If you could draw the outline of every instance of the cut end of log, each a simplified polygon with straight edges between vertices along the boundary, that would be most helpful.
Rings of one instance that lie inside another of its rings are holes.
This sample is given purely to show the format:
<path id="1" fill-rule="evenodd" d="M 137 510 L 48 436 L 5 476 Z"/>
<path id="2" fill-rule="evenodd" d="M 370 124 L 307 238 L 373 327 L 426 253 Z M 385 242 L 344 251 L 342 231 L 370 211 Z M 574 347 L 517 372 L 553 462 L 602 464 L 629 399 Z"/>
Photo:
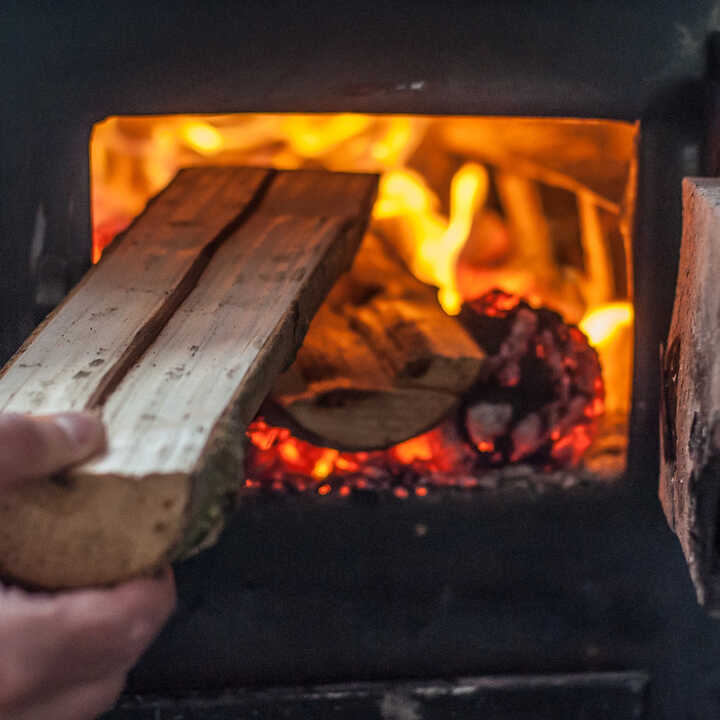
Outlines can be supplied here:
<path id="1" fill-rule="evenodd" d="M 0 575 L 31 586 L 52 589 L 116 583 L 150 571 L 167 560 L 168 548 L 175 544 L 184 531 L 190 488 L 189 477 L 180 475 L 159 476 L 153 475 L 138 481 L 118 476 L 98 477 L 74 477 L 63 482 L 45 481 L 31 484 L 4 494 L 0 508 Z"/>
<path id="2" fill-rule="evenodd" d="M 409 388 L 391 387 L 380 389 L 361 389 L 349 387 L 316 392 L 311 398 L 294 400 L 286 410 L 298 425 L 307 431 L 313 439 L 324 446 L 349 451 L 386 448 L 427 431 L 436 425 L 439 418 L 443 418 L 457 406 L 459 399 L 450 393 Z"/>

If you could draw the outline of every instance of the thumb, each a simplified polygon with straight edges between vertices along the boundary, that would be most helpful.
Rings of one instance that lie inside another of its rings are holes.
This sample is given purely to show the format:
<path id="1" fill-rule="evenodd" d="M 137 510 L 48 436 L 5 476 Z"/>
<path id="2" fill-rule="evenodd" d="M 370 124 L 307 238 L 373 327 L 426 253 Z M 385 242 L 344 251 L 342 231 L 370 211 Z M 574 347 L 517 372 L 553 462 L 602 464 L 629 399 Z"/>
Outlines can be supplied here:
<path id="1" fill-rule="evenodd" d="M 24 480 L 44 477 L 61 470 L 86 458 L 104 447 L 105 435 L 101 419 L 93 413 L 65 413 L 51 416 L 32 416 L 13 414 L 0 415 L 0 487 Z"/>

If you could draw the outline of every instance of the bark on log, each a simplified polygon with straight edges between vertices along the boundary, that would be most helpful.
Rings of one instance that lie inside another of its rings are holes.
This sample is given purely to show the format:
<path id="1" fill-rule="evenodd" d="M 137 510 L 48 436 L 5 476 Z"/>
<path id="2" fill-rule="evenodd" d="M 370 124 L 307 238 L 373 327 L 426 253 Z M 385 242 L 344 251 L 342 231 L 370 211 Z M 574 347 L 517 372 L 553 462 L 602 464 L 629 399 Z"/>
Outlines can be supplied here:
<path id="1" fill-rule="evenodd" d="M 454 318 L 447 316 L 437 303 L 434 289 L 416 280 L 400 263 L 389 256 L 377 238 L 368 236 L 356 258 L 351 272 L 341 279 L 313 321 L 294 365 L 276 384 L 272 397 L 309 439 L 319 444 L 345 450 L 365 450 L 385 448 L 413 437 L 433 427 L 457 405 L 462 394 L 475 383 L 482 368 L 484 353 Z"/>
<path id="2" fill-rule="evenodd" d="M 222 524 L 229 497 L 243 477 L 243 435 L 278 373 L 291 361 L 312 317 L 339 274 L 348 267 L 364 231 L 376 189 L 375 176 L 303 171 L 278 173 L 248 168 L 208 168 L 183 171 L 103 258 L 63 304 L 24 345 L 0 376 L 0 411 L 38 414 L 97 407 L 108 427 L 109 447 L 104 455 L 69 472 L 62 483 L 48 481 L 26 486 L 4 497 L 0 507 L 0 574 L 34 585 L 55 588 L 110 583 L 139 574 L 213 539 Z"/>

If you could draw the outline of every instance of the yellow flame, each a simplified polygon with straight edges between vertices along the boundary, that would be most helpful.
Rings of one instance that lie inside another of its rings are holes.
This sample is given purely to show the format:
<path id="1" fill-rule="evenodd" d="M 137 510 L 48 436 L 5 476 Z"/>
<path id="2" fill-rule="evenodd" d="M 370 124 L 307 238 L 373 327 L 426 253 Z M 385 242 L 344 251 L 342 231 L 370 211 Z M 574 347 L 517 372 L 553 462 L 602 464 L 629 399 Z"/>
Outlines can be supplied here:
<path id="1" fill-rule="evenodd" d="M 373 216 L 378 219 L 407 214 L 422 214 L 432 212 L 439 204 L 438 199 L 425 183 L 424 179 L 417 173 L 411 170 L 404 169 L 390 171 L 382 175 L 379 186 L 378 197 L 373 209 Z"/>
<path id="2" fill-rule="evenodd" d="M 409 118 L 396 118 L 391 124 L 380 140 L 373 142 L 370 149 L 371 156 L 376 160 L 389 165 L 393 165 L 399 163 L 404 152 L 409 143 L 412 133 L 412 127 Z"/>
<path id="3" fill-rule="evenodd" d="M 290 116 L 287 120 L 285 127 L 289 144 L 292 150 L 304 157 L 316 157 L 322 155 L 332 148 L 356 136 L 368 127 L 372 121 L 369 116 L 350 114 L 340 114 L 331 116 Z"/>
<path id="4" fill-rule="evenodd" d="M 622 327 L 631 325 L 633 321 L 633 309 L 630 302 L 613 302 L 596 308 L 586 313 L 579 325 L 580 329 L 585 333 L 592 345 L 596 346 L 607 342 Z"/>
<path id="5" fill-rule="evenodd" d="M 438 298 L 445 311 L 449 314 L 458 314 L 462 303 L 462 298 L 457 290 L 455 272 L 458 257 L 468 237 L 476 213 L 486 200 L 489 182 L 487 170 L 482 166 L 475 163 L 466 163 L 453 176 L 450 192 L 450 218 L 446 228 L 439 236 L 428 235 L 419 238 L 412 264 L 412 270 L 418 277 L 439 287 Z"/>
<path id="6" fill-rule="evenodd" d="M 412 271 L 422 281 L 438 286 L 438 299 L 447 314 L 458 314 L 463 299 L 457 290 L 455 272 L 458 257 L 469 235 L 475 215 L 486 201 L 489 183 L 488 171 L 482 165 L 470 162 L 463 165 L 452 178 L 450 192 L 450 216 L 448 220 L 437 211 L 439 200 L 428 187 L 423 177 L 411 170 L 406 169 L 389 171 L 381 179 L 378 197 L 373 213 L 375 219 L 402 218 L 408 225 L 413 246 L 407 250 L 409 256 L 408 261 Z"/>
<path id="7" fill-rule="evenodd" d="M 223 136 L 215 127 L 206 122 L 194 121 L 186 124 L 183 129 L 183 136 L 186 142 L 193 148 L 199 152 L 205 154 L 212 154 L 220 151 L 223 146 Z"/>

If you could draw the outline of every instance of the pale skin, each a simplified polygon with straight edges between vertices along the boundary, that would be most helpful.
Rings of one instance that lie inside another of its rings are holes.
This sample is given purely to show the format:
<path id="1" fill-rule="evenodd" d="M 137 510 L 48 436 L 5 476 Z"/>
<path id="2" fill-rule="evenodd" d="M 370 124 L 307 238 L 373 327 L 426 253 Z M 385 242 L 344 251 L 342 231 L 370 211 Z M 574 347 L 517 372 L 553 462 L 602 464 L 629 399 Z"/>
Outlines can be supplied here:
<path id="1" fill-rule="evenodd" d="M 140 579 L 110 588 L 54 593 L 29 592 L 0 583 L 0 720 L 91 720 L 112 706 L 123 687 L 127 673 L 156 636 L 175 607 L 175 590 L 172 572 L 166 569 L 151 578 Z M 40 418 L 0 414 L 0 495 L 22 484 L 41 480 L 100 451 L 106 442 L 103 427 L 98 417 L 88 414 L 69 414 Z"/>

